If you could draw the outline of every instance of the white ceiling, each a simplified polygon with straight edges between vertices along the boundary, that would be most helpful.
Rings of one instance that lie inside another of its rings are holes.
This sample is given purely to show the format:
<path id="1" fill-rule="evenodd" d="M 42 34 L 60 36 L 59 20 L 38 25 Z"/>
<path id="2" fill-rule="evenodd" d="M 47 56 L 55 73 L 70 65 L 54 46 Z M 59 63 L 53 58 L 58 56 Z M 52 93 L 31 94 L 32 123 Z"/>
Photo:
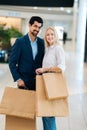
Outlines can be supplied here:
<path id="1" fill-rule="evenodd" d="M 64 14 L 71 15 L 73 14 L 73 8 L 67 8 L 59 7 L 61 8 L 57 7 L 59 8 L 54 8 L 50 7 L 52 8 L 48 7 L 50 8 L 44 7 L 30 7 L 26 6 L 28 7 L 22 6 L 0 6 L 0 10 L 6 10 L 10 11 L 8 10 L 13 11 L 18 11 L 29 12 L 33 12 L 37 13 L 35 12 L 39 13 L 43 13 L 47 14 L 45 13 L 50 14 L 57 14 L 55 15 L 59 14 L 63 14 L 64 16 Z"/>

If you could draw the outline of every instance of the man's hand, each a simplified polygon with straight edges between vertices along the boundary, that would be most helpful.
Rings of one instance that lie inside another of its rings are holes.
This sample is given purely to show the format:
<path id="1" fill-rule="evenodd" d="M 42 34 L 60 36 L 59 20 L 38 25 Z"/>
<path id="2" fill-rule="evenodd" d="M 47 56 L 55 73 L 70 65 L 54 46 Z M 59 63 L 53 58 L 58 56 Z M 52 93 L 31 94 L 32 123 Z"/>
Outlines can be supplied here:
<path id="1" fill-rule="evenodd" d="M 26 86 L 23 80 L 21 79 L 20 78 L 17 82 L 18 87 L 25 87 L 26 89 Z"/>

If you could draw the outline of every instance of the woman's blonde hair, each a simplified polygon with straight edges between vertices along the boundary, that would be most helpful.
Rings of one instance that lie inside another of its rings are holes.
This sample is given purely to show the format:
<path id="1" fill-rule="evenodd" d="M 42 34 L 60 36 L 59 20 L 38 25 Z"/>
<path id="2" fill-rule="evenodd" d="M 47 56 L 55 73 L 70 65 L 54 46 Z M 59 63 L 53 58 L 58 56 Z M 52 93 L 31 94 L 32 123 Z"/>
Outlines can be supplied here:
<path id="1" fill-rule="evenodd" d="M 50 27 L 47 28 L 45 32 L 45 36 L 44 39 L 46 48 L 47 46 L 48 48 L 49 44 L 46 39 L 46 33 L 50 28 L 54 33 L 54 38 L 55 36 L 54 44 L 59 44 L 58 34 L 57 33 L 55 28 L 50 26 Z"/>

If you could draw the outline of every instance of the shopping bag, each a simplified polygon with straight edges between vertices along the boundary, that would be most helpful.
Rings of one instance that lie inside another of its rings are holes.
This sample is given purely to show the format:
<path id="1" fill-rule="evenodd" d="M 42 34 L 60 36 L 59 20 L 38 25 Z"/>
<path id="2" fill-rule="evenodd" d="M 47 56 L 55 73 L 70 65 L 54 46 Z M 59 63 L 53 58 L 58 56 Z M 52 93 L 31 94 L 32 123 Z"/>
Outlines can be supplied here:
<path id="1" fill-rule="evenodd" d="M 62 73 L 45 73 L 41 76 L 43 76 L 44 84 L 45 84 L 44 88 L 45 87 L 46 94 L 48 99 L 55 99 L 64 98 L 68 97 L 68 91 L 65 78 Z"/>
<path id="2" fill-rule="evenodd" d="M 29 90 L 31 91 L 19 89 L 18 88 L 6 87 L 4 92 L 0 106 L 0 114 L 6 114 L 6 115 L 19 117 L 26 118 L 34 119 L 35 117 L 35 100 L 36 93 L 37 92 L 33 91 Z"/>
<path id="3" fill-rule="evenodd" d="M 68 109 L 68 97 L 58 98 L 60 99 L 48 100 L 48 99 L 46 95 L 45 88 L 44 79 L 43 81 L 43 76 L 41 75 L 37 75 L 36 78 L 36 116 L 45 117 L 43 116 L 47 117 L 46 116 L 52 117 L 50 116 L 57 116 L 61 117 L 61 116 L 63 117 L 68 116 L 68 112 L 69 114 Z"/>

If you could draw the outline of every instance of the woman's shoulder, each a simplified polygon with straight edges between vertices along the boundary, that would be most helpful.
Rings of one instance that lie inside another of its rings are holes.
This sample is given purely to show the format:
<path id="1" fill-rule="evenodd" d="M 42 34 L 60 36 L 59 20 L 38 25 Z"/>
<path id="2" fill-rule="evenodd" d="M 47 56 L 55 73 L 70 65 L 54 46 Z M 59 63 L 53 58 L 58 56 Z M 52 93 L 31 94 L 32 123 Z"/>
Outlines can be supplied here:
<path id="1" fill-rule="evenodd" d="M 56 50 L 57 49 L 59 49 L 63 50 L 63 46 L 61 45 L 55 45 Z"/>
<path id="2" fill-rule="evenodd" d="M 55 52 L 59 54 L 60 53 L 64 53 L 64 49 L 63 49 L 62 45 L 57 45 L 55 49 Z"/>

